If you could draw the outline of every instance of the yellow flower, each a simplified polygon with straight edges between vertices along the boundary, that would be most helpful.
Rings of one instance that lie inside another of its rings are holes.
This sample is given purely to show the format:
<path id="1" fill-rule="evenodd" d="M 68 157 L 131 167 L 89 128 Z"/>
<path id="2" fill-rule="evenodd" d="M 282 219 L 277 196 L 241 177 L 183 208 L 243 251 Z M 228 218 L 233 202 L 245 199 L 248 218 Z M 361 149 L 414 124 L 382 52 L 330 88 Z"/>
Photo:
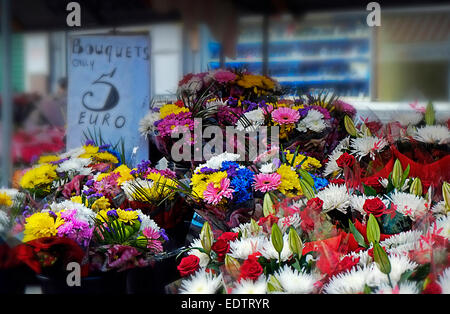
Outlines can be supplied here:
<path id="1" fill-rule="evenodd" d="M 277 172 L 281 177 L 281 182 L 279 186 L 278 185 L 278 189 L 282 193 L 288 196 L 292 196 L 296 194 L 301 196 L 302 192 L 298 175 L 290 166 L 283 164 L 278 168 Z"/>
<path id="2" fill-rule="evenodd" d="M 10 207 L 12 204 L 13 203 L 11 198 L 8 194 L 4 192 L 0 192 L 0 206 L 4 205 L 5 206 Z"/>
<path id="3" fill-rule="evenodd" d="M 120 209 L 117 209 L 116 212 L 118 216 L 118 220 L 122 222 L 127 223 L 134 224 L 136 219 L 138 219 L 138 213 L 135 211 L 131 211 L 133 210 L 128 211 Z"/>
<path id="4" fill-rule="evenodd" d="M 96 219 L 102 221 L 106 221 L 104 222 L 108 221 L 108 217 L 107 214 L 108 210 L 103 209 L 101 210 L 97 213 Z"/>
<path id="5" fill-rule="evenodd" d="M 57 166 L 49 164 L 43 164 L 33 168 L 27 171 L 23 176 L 20 181 L 20 186 L 25 189 L 32 189 L 44 185 L 48 185 L 53 182 L 53 180 L 57 178 L 56 170 Z"/>
<path id="6" fill-rule="evenodd" d="M 122 164 L 113 171 L 115 173 L 119 173 L 120 175 L 121 176 L 117 179 L 118 185 L 122 185 L 125 182 L 131 180 L 132 180 L 135 178 L 130 174 L 131 170 L 124 164 Z"/>
<path id="7" fill-rule="evenodd" d="M 111 174 L 109 173 L 101 173 L 97 176 L 96 181 L 100 181 L 105 178 L 109 176 Z"/>
<path id="8" fill-rule="evenodd" d="M 101 210 L 105 210 L 109 209 L 110 205 L 109 201 L 106 197 L 102 196 L 102 197 L 98 199 L 92 204 L 91 209 L 97 211 Z"/>
<path id="9" fill-rule="evenodd" d="M 93 154 L 91 157 L 95 159 L 95 161 L 100 162 L 108 162 L 113 163 L 115 164 L 119 162 L 116 156 L 108 152 L 100 152 Z"/>
<path id="10" fill-rule="evenodd" d="M 23 242 L 27 242 L 38 238 L 54 236 L 57 234 L 57 228 L 63 224 L 64 224 L 64 220 L 58 215 L 55 220 L 49 213 L 41 213 L 39 212 L 32 215 L 26 219 L 25 225 Z"/>
<path id="11" fill-rule="evenodd" d="M 44 155 L 40 157 L 38 161 L 38 164 L 42 164 L 49 163 L 55 161 L 57 161 L 61 159 L 58 155 Z"/>
<path id="12" fill-rule="evenodd" d="M 237 80 L 237 84 L 245 88 L 249 88 L 248 89 L 255 87 L 263 88 L 264 86 L 264 84 L 262 80 L 262 76 L 258 75 L 246 74 L 244 74 L 241 78 Z"/>
<path id="13" fill-rule="evenodd" d="M 82 196 L 80 195 L 76 196 L 72 196 L 70 200 L 75 203 L 83 204 L 82 203 Z"/>
<path id="14" fill-rule="evenodd" d="M 177 114 L 185 112 L 189 112 L 189 109 L 184 107 L 180 107 L 174 104 L 166 104 L 160 108 L 160 119 L 162 119 L 164 118 L 170 114 Z"/>
<path id="15" fill-rule="evenodd" d="M 164 176 L 159 173 L 155 172 L 151 172 L 147 175 L 147 179 L 154 181 L 149 191 L 150 195 L 151 198 L 157 200 L 164 198 L 169 195 L 173 193 L 173 188 L 177 186 L 176 182 L 171 179 Z M 174 197 L 172 195 L 170 198 Z"/>
<path id="16" fill-rule="evenodd" d="M 320 162 L 316 159 L 312 157 L 305 156 L 301 154 L 297 154 L 294 161 L 293 166 L 294 168 L 301 164 L 301 168 L 304 170 L 309 171 L 317 169 L 321 167 L 322 166 Z M 286 153 L 286 158 L 289 164 L 291 164 L 294 156 L 294 154 L 289 152 L 290 151 L 285 151 Z"/>
<path id="17" fill-rule="evenodd" d="M 89 145 L 84 145 L 83 147 L 84 151 L 85 152 L 77 157 L 82 158 L 90 158 L 95 154 L 97 153 L 99 148 L 97 146 Z"/>

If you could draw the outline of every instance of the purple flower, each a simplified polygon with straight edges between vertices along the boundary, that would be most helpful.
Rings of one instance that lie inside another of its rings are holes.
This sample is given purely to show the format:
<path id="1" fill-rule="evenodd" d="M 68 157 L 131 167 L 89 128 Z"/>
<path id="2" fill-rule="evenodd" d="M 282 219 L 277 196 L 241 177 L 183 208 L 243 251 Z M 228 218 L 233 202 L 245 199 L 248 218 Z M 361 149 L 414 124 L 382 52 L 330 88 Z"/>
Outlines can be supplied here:
<path id="1" fill-rule="evenodd" d="M 111 209 L 113 210 L 109 210 L 107 213 L 107 216 L 114 217 L 118 217 L 118 215 L 116 209 Z"/>
<path id="2" fill-rule="evenodd" d="M 95 142 L 92 140 L 86 140 L 85 145 L 87 146 L 92 145 L 90 146 L 95 146 Z"/>
<path id="3" fill-rule="evenodd" d="M 166 241 L 170 240 L 169 239 L 164 229 L 161 228 L 159 232 L 161 237 L 164 237 L 162 238 Z"/>

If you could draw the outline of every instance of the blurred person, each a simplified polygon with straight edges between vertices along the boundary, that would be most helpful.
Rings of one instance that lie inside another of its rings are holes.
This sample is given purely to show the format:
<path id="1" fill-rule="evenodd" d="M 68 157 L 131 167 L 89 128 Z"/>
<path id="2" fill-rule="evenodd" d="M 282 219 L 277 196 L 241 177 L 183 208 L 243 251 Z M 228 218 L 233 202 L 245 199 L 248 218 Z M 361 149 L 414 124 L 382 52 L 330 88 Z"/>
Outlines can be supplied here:
<path id="1" fill-rule="evenodd" d="M 46 125 L 57 127 L 65 128 L 67 119 L 66 117 L 67 113 L 67 78 L 60 78 L 58 81 L 58 87 L 56 93 L 47 97 L 43 97 L 41 101 L 37 103 L 36 107 L 33 113 L 31 113 L 25 124 L 25 129 L 30 130 L 34 129 L 39 126 Z"/>

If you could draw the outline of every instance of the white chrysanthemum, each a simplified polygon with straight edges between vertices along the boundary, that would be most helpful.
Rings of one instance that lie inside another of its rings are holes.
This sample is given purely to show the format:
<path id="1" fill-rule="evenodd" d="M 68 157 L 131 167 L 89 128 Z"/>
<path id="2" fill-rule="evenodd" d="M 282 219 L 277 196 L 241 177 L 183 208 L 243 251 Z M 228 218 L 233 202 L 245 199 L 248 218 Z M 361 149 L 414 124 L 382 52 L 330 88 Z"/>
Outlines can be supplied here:
<path id="1" fill-rule="evenodd" d="M 200 165 L 195 169 L 194 173 L 197 173 L 201 168 L 206 167 L 213 169 L 220 169 L 224 161 L 232 161 L 232 162 L 236 161 L 240 159 L 240 154 L 236 154 L 225 152 L 224 153 L 212 157 L 205 163 Z"/>
<path id="2" fill-rule="evenodd" d="M 445 201 L 442 200 L 434 205 L 431 210 L 432 210 L 433 213 L 438 214 L 446 214 L 446 210 Z"/>
<path id="3" fill-rule="evenodd" d="M 260 108 L 244 113 L 245 118 L 241 118 L 237 121 L 236 125 L 236 129 L 240 131 L 256 131 L 258 130 L 260 126 L 264 124 L 264 119 L 265 119 L 263 110 Z M 250 123 L 250 125 L 247 124 Z"/>
<path id="4" fill-rule="evenodd" d="M 374 294 L 419 294 L 420 292 L 419 288 L 418 288 L 416 283 L 411 281 L 406 281 L 397 285 L 393 288 L 388 284 L 383 284 L 376 290 L 375 290 Z"/>
<path id="5" fill-rule="evenodd" d="M 402 274 L 406 271 L 413 270 L 419 265 L 414 262 L 410 260 L 407 256 L 403 255 L 394 254 L 390 254 L 389 259 L 391 266 L 391 271 L 389 274 L 389 276 L 393 285 L 397 284 L 400 279 Z M 380 286 L 384 284 L 388 284 L 389 280 L 386 274 L 382 273 L 378 267 L 374 263 L 368 281 L 368 286 Z"/>
<path id="6" fill-rule="evenodd" d="M 267 284 L 266 280 L 264 276 L 260 276 L 256 281 L 251 280 L 247 279 L 248 280 L 241 280 L 238 284 L 237 282 L 235 286 L 231 293 L 234 294 L 265 294 L 267 291 Z"/>
<path id="7" fill-rule="evenodd" d="M 261 173 L 273 173 L 277 169 L 273 162 L 269 162 L 261 165 L 259 169 Z"/>
<path id="8" fill-rule="evenodd" d="M 279 255 L 278 253 L 273 246 L 271 239 L 265 237 L 265 241 L 262 246 L 260 250 L 261 255 L 266 258 L 268 259 L 272 259 L 279 260 Z M 288 236 L 286 233 L 283 237 L 283 248 L 281 252 L 281 261 L 287 261 L 293 254 L 289 247 Z"/>
<path id="9" fill-rule="evenodd" d="M 192 249 L 188 251 L 188 254 L 191 255 L 197 256 L 199 259 L 199 263 L 200 267 L 205 267 L 209 264 L 210 260 L 209 256 L 205 253 L 202 252 L 197 249 Z M 192 248 L 202 248 L 201 240 L 197 238 L 192 241 L 189 247 Z"/>
<path id="10" fill-rule="evenodd" d="M 89 158 L 72 158 L 70 159 L 65 161 L 58 165 L 57 172 L 62 173 L 67 173 L 71 176 L 78 175 L 90 175 L 92 172 L 92 168 L 88 167 L 91 163 L 91 159 Z"/>
<path id="11" fill-rule="evenodd" d="M 355 266 L 351 270 L 344 272 L 340 273 L 332 277 L 328 283 L 324 287 L 324 293 L 331 294 L 358 294 L 363 293 L 368 277 L 372 271 L 372 267 L 361 267 Z"/>
<path id="12" fill-rule="evenodd" d="M 190 96 L 191 95 L 198 92 L 202 87 L 203 85 L 202 79 L 200 77 L 194 76 L 186 83 L 179 86 L 177 93 L 187 92 Z"/>
<path id="13" fill-rule="evenodd" d="M 317 193 L 316 197 L 320 198 L 323 202 L 323 211 L 329 211 L 335 209 L 345 213 L 347 212 L 347 208 L 350 204 L 350 196 L 347 191 L 345 185 L 330 184 L 322 190 Z"/>
<path id="14" fill-rule="evenodd" d="M 352 152 L 356 157 L 359 160 L 364 157 L 368 155 L 373 159 L 375 158 L 375 153 L 378 153 L 382 151 L 387 147 L 388 143 L 384 138 L 380 138 L 373 136 L 366 136 L 368 137 L 355 138 L 351 139 L 350 147 Z"/>
<path id="15" fill-rule="evenodd" d="M 442 294 L 450 294 L 450 266 L 448 269 L 447 267 L 439 277 L 438 279 L 438 283 L 440 286 L 442 290 Z"/>
<path id="16" fill-rule="evenodd" d="M 284 291 L 284 292 L 292 294 L 308 294 L 312 292 L 314 288 L 314 284 L 319 280 L 318 276 L 314 274 L 309 274 L 305 272 L 299 272 L 298 270 L 294 269 L 287 265 L 276 272 L 275 277 L 279 282 Z"/>
<path id="17" fill-rule="evenodd" d="M 342 168 L 341 168 L 337 165 L 336 160 L 343 154 L 343 150 L 349 149 L 350 143 L 350 137 L 346 137 L 340 142 L 329 156 L 327 164 L 325 165 L 325 169 L 323 173 L 324 176 L 328 176 L 334 173 L 338 173 L 342 171 Z"/>
<path id="18" fill-rule="evenodd" d="M 277 223 L 282 232 L 283 233 L 291 226 L 296 229 L 300 226 L 301 220 L 300 215 L 297 213 L 293 213 L 295 214 L 284 217 L 280 218 Z"/>
<path id="19" fill-rule="evenodd" d="M 140 120 L 139 125 L 139 131 L 142 136 L 146 137 L 150 134 L 154 132 L 156 128 L 154 123 L 159 120 L 160 120 L 160 112 L 150 111 Z"/>
<path id="20" fill-rule="evenodd" d="M 427 209 L 426 206 L 426 200 L 419 196 L 413 194 L 402 192 L 396 191 L 389 196 L 389 197 L 394 205 L 396 206 L 396 211 L 401 213 L 406 216 L 410 217 L 412 220 L 416 220 L 416 219 L 421 217 L 425 214 Z"/>
<path id="21" fill-rule="evenodd" d="M 317 110 L 312 109 L 310 110 L 309 110 L 306 116 L 300 121 L 299 122 L 297 126 L 297 130 L 300 132 L 306 132 L 310 130 L 314 132 L 322 132 L 327 126 L 324 120 L 324 116 L 321 112 Z"/>
<path id="22" fill-rule="evenodd" d="M 446 126 L 442 125 L 428 125 L 417 129 L 413 134 L 413 138 L 418 141 L 426 143 L 443 143 L 450 139 L 450 130 Z"/>
<path id="23" fill-rule="evenodd" d="M 180 289 L 180 294 L 213 294 L 217 293 L 219 289 L 222 285 L 222 275 L 214 275 L 210 272 L 208 273 L 203 267 L 194 274 L 188 278 L 182 281 Z"/>
<path id="24" fill-rule="evenodd" d="M 436 219 L 431 228 L 433 229 L 431 230 L 441 230 L 439 234 L 447 239 L 450 239 L 450 213 L 445 216 L 441 216 Z"/>
<path id="25" fill-rule="evenodd" d="M 140 209 L 136 209 L 135 212 L 137 212 L 138 215 L 141 221 L 140 230 L 141 231 L 147 228 L 150 228 L 159 232 L 160 230 L 160 228 L 156 222 L 147 215 L 143 213 Z"/>
<path id="26" fill-rule="evenodd" d="M 405 255 L 410 251 L 416 248 L 416 246 L 422 235 L 421 231 L 415 230 L 407 230 L 409 231 L 402 232 L 391 236 L 380 243 L 380 245 L 384 247 L 388 253 L 392 254 L 401 255 Z"/>
<path id="27" fill-rule="evenodd" d="M 6 231 L 7 230 L 10 223 L 10 221 L 9 217 L 7 213 L 1 210 L 0 211 L 0 234 Z"/>
<path id="28" fill-rule="evenodd" d="M 76 214 L 75 217 L 79 220 L 85 221 L 85 222 L 89 223 L 90 226 L 94 225 L 94 219 L 97 215 L 91 209 L 87 207 L 82 204 L 70 201 L 71 200 L 64 200 L 64 201 L 56 203 L 49 204 L 48 208 L 43 210 L 43 212 L 50 211 L 50 210 L 54 212 L 59 212 L 63 210 L 76 210 Z"/>
<path id="29" fill-rule="evenodd" d="M 261 250 L 266 243 L 266 238 L 263 236 L 259 236 L 255 237 L 241 238 L 234 241 L 230 242 L 230 251 L 229 255 L 235 258 L 244 260 L 248 258 L 248 256 Z"/>
<path id="30" fill-rule="evenodd" d="M 402 126 L 416 125 L 420 122 L 421 122 L 423 118 L 423 114 L 419 112 L 415 111 L 410 111 L 406 112 L 395 112 L 392 116 L 391 121 L 395 121 L 399 122 Z"/>

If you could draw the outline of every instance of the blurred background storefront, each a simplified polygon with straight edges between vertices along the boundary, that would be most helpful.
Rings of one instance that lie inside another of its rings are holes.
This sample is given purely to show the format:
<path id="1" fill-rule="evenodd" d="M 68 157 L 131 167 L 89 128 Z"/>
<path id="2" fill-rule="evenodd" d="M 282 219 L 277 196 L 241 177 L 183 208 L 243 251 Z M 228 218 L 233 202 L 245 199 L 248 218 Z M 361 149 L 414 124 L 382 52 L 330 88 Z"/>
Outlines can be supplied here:
<path id="1" fill-rule="evenodd" d="M 292 95 L 308 92 L 333 92 L 360 110 L 369 110 L 384 119 L 394 110 L 408 110 L 415 106 L 424 106 L 431 100 L 440 114 L 450 115 L 450 5 L 444 2 L 400 1 L 379 2 L 381 7 L 381 25 L 370 27 L 367 22 L 367 1 L 334 1 L 327 3 L 320 1 L 221 1 L 217 0 L 173 1 L 147 0 L 77 1 L 81 8 L 82 27 L 68 27 L 66 23 L 68 1 L 52 0 L 11 0 L 11 15 L 10 79 L 13 96 L 14 134 L 12 142 L 21 147 L 13 149 L 13 157 L 28 164 L 42 152 L 39 148 L 53 147 L 61 136 L 67 119 L 64 104 L 66 99 L 67 47 L 68 38 L 72 35 L 147 32 L 151 45 L 151 90 L 152 101 L 174 100 L 178 82 L 186 73 L 204 71 L 221 67 L 234 67 L 272 76 Z M 0 78 L 0 93 L 3 85 Z"/>

